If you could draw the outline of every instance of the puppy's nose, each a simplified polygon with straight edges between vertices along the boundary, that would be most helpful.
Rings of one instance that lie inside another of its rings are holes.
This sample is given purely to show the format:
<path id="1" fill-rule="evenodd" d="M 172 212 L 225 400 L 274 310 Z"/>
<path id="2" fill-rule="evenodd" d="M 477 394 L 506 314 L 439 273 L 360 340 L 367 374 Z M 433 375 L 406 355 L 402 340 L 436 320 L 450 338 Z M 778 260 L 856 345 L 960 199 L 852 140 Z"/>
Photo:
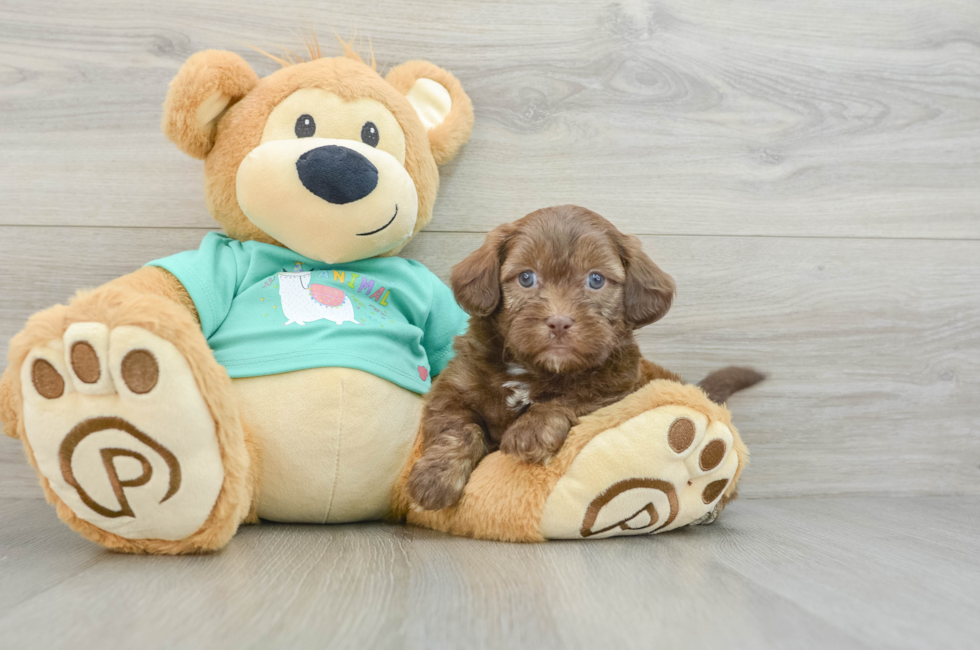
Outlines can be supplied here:
<path id="1" fill-rule="evenodd" d="M 567 316 L 551 316 L 546 319 L 546 322 L 552 334 L 556 336 L 561 336 L 571 329 L 574 320 Z"/>
<path id="2" fill-rule="evenodd" d="M 370 194 L 378 184 L 378 169 L 364 156 L 351 148 L 335 145 L 328 145 L 309 150 L 300 156 L 296 163 L 297 170 L 302 183 L 310 192 L 332 204 L 344 204 L 359 200 Z"/>

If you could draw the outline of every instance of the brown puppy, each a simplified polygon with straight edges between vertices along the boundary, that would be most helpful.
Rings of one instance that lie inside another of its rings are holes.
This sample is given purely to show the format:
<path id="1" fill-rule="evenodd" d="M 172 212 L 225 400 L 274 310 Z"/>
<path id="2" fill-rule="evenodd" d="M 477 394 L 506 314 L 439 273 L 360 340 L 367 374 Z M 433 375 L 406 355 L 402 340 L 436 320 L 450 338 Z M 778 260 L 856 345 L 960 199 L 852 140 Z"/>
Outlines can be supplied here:
<path id="1" fill-rule="evenodd" d="M 632 331 L 662 318 L 671 306 L 675 282 L 643 252 L 638 238 L 620 233 L 608 220 L 584 208 L 568 205 L 542 209 L 490 232 L 483 246 L 453 268 L 451 282 L 457 302 L 471 315 L 468 334 L 455 339 L 456 354 L 429 392 L 424 414 L 423 455 L 409 474 L 410 496 L 424 509 L 439 509 L 456 504 L 473 469 L 485 454 L 497 448 L 530 463 L 544 462 L 559 449 L 578 417 L 613 403 L 658 377 L 679 381 L 679 376 L 642 358 Z"/>

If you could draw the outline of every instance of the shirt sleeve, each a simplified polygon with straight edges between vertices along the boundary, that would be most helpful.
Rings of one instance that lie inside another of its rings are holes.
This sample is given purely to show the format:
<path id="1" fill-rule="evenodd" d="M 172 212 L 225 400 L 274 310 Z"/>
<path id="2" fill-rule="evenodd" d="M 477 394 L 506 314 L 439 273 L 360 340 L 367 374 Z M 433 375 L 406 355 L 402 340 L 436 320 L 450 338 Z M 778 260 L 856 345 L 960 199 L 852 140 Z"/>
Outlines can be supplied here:
<path id="1" fill-rule="evenodd" d="M 215 332 L 227 316 L 248 264 L 239 258 L 247 254 L 241 248 L 241 243 L 211 231 L 206 235 L 198 250 L 188 251 L 153 261 L 146 265 L 165 269 L 176 277 L 188 292 L 198 312 L 203 333 L 207 339 Z"/>
<path id="2" fill-rule="evenodd" d="M 434 274 L 428 272 L 431 277 L 431 282 L 433 287 L 431 304 L 423 335 L 422 344 L 425 349 L 429 362 L 431 375 L 436 376 L 443 370 L 454 355 L 453 344 L 455 337 L 467 331 L 469 315 L 458 306 L 451 290 Z"/>

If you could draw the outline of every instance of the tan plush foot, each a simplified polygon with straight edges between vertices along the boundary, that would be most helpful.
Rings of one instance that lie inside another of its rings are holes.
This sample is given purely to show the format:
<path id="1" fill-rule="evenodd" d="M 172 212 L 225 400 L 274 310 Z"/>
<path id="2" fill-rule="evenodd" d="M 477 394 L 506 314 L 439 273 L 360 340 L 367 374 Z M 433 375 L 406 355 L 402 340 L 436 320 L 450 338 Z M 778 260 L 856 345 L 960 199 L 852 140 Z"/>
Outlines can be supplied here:
<path id="1" fill-rule="evenodd" d="M 69 325 L 62 338 L 32 349 L 21 369 L 25 434 L 38 468 L 58 498 L 80 519 L 123 539 L 182 540 L 199 530 L 213 511 L 225 476 L 214 420 L 198 388 L 189 364 L 173 344 L 139 327 L 121 326 L 111 330 L 103 323 L 85 322 Z"/>
<path id="2" fill-rule="evenodd" d="M 540 530 L 545 538 L 560 539 L 602 538 L 617 535 L 634 535 L 667 531 L 702 520 L 707 522 L 738 470 L 739 458 L 733 451 L 734 437 L 729 427 L 688 406 L 668 405 L 647 411 L 599 434 L 579 452 L 546 501 Z"/>

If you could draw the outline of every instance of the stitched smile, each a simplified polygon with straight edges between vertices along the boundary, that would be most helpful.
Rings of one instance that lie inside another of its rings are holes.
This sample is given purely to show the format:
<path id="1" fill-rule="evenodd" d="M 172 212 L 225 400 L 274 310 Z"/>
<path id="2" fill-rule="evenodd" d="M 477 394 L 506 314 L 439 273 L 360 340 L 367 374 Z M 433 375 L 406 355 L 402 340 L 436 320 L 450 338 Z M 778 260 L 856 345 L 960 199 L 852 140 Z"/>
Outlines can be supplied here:
<path id="1" fill-rule="evenodd" d="M 398 212 L 398 207 L 396 203 L 394 214 L 391 219 L 383 226 L 375 230 L 369 232 L 363 233 L 357 233 L 356 236 L 366 236 L 375 234 L 383 230 L 389 226 L 393 222 L 397 216 Z"/>

